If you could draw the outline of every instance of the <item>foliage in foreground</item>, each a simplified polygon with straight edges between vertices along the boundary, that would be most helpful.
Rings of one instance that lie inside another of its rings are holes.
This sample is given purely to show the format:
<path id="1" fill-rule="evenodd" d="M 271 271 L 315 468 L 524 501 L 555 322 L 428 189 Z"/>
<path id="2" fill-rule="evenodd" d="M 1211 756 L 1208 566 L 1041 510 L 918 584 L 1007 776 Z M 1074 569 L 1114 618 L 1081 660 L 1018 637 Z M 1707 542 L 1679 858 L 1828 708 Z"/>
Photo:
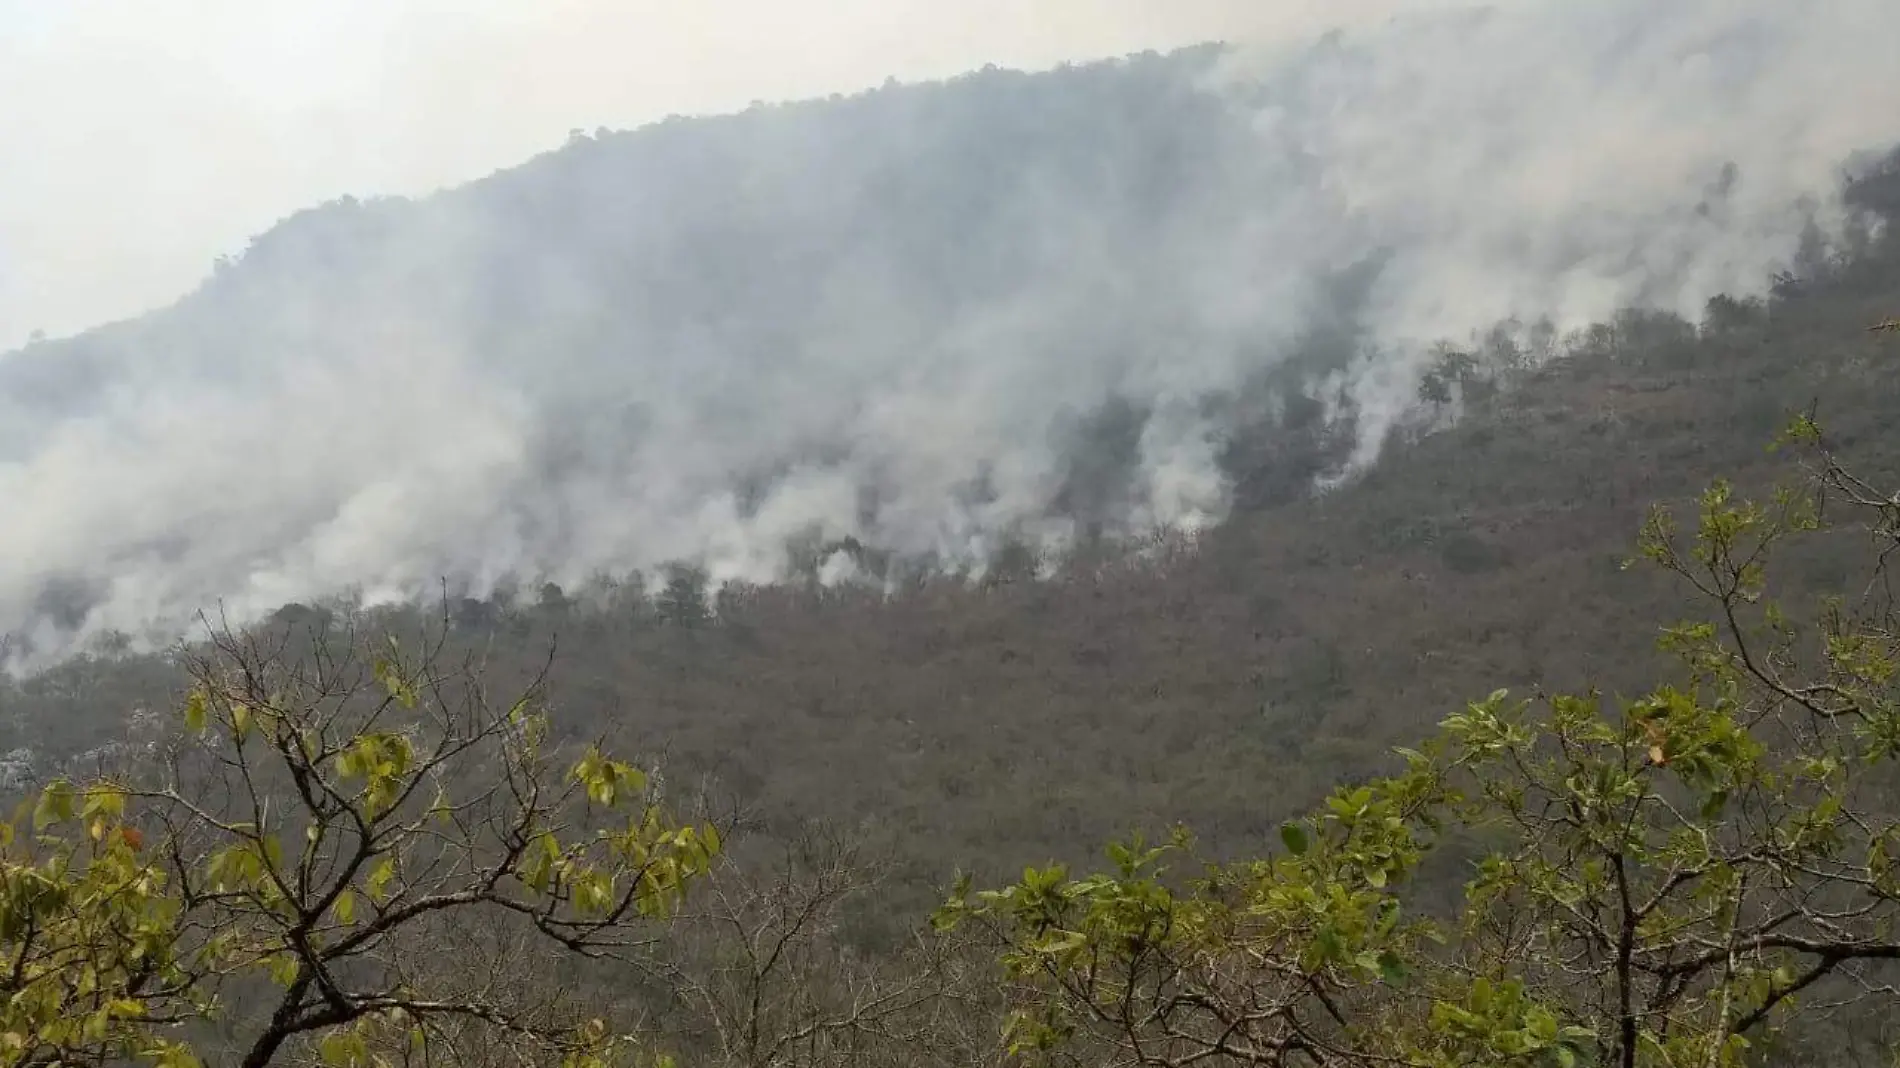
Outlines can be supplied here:
<path id="1" fill-rule="evenodd" d="M 1681 678 L 1629 701 L 1594 693 L 1485 698 L 1454 715 L 1391 776 L 1341 787 L 1316 813 L 1283 827 L 1274 855 L 1235 863 L 1199 861 L 1189 836 L 1112 846 L 1113 870 L 1079 879 L 1053 866 L 996 891 L 961 885 L 936 918 L 942 935 L 900 963 L 869 965 L 823 940 L 844 900 L 862 886 L 847 837 L 803 860 L 809 882 L 749 882 L 715 869 L 719 833 L 668 814 L 639 771 L 590 747 L 559 761 L 537 695 L 494 703 L 473 667 L 319 634 L 297 649 L 223 632 L 194 663 L 181 734 L 167 734 L 123 776 L 52 785 L 0 837 L 0 1064 L 198 1063 L 506 1063 L 596 1065 L 652 1059 L 637 1017 L 571 983 L 523 978 L 530 943 L 579 965 L 627 966 L 704 1019 L 704 1059 L 721 1064 L 984 1063 L 994 1051 L 965 1030 L 994 1006 L 959 969 L 957 948 L 979 946 L 1003 967 L 1008 1055 L 1035 1064 L 1723 1066 L 1759 1063 L 1807 1022 L 1895 997 L 1888 963 L 1900 957 L 1899 633 L 1884 565 L 1900 544 L 1900 505 L 1839 465 L 1806 419 L 1792 431 L 1818 458 L 1811 486 L 1753 504 L 1719 483 L 1704 495 L 1690 535 L 1659 510 L 1642 530 L 1640 556 L 1691 584 L 1710 616 L 1664 632 Z M 1843 510 L 1873 542 L 1865 587 L 1819 604 L 1780 604 L 1768 565 L 1783 544 L 1822 531 L 1824 512 Z"/>
<path id="2" fill-rule="evenodd" d="M 220 1040 L 232 1063 L 257 1066 L 313 1052 L 330 1064 L 376 1064 L 412 1049 L 496 1046 L 571 1065 L 604 1063 L 620 1037 L 557 999 L 494 989 L 492 979 L 456 965 L 479 931 L 509 931 L 583 958 L 609 957 L 636 946 L 710 864 L 721 843 L 712 826 L 678 822 L 647 796 L 640 771 L 590 748 L 563 770 L 554 765 L 535 689 L 513 701 L 494 703 L 471 669 L 444 667 L 436 656 L 320 639 L 298 655 L 223 632 L 191 667 L 196 684 L 182 704 L 186 732 L 149 756 L 163 772 L 45 789 L 27 826 L 13 827 L 0 856 L 0 1065 L 85 1064 L 136 1056 L 166 1067 L 198 1063 L 184 1040 L 214 1021 L 238 1030 Z"/>
<path id="3" fill-rule="evenodd" d="M 1337 791 L 1317 814 L 1285 827 L 1277 857 L 1193 868 L 1191 841 L 1114 847 L 1115 871 L 1074 880 L 1061 867 L 1029 871 L 1013 886 L 978 893 L 961 886 L 938 918 L 944 927 L 976 926 L 1000 951 L 1012 984 L 1011 1050 L 1035 1062 L 1084 1064 L 1621 1065 L 1713 1066 L 1755 1063 L 1779 1033 L 1807 1019 L 1895 998 L 1884 963 L 1900 957 L 1900 824 L 1894 768 L 1900 745 L 1900 638 L 1884 565 L 1900 544 L 1900 499 L 1876 492 L 1838 464 L 1805 418 L 1791 432 L 1820 457 L 1813 487 L 1757 505 L 1718 483 L 1703 496 L 1694 534 L 1683 538 L 1667 510 L 1654 512 L 1640 539 L 1641 556 L 1688 582 L 1711 609 L 1711 620 L 1669 628 L 1662 641 L 1684 664 L 1682 680 L 1627 701 L 1590 693 L 1515 700 L 1500 691 L 1447 719 L 1430 745 L 1406 753 L 1403 773 Z M 1773 598 L 1767 564 L 1782 542 L 1819 530 L 1822 504 L 1847 510 L 1871 535 L 1876 557 L 1863 593 L 1815 605 L 1811 622 Z M 1472 858 L 1463 897 L 1446 902 L 1422 871 L 1438 857 Z"/>

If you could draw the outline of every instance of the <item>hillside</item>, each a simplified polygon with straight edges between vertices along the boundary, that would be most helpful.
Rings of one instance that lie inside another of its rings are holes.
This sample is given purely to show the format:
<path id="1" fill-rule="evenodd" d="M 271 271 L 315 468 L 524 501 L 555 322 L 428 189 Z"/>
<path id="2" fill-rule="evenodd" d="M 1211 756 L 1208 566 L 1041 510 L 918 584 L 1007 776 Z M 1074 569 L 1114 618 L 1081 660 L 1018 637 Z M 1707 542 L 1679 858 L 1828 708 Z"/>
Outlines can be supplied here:
<path id="1" fill-rule="evenodd" d="M 1364 76 L 1380 63 L 1413 64 L 1394 31 L 1362 40 L 1329 38 L 1261 69 L 1216 47 L 1028 74 L 1004 71 L 587 136 L 525 164 L 425 198 L 336 201 L 281 221 L 169 309 L 0 359 L 0 485 L 19 516 L 0 546 L 18 565 L 0 577 L 0 626 L 16 664 L 42 664 L 88 642 L 163 646 L 212 603 L 245 620 L 358 585 L 371 600 L 426 595 L 446 578 L 455 596 L 696 564 L 715 581 L 765 582 L 819 569 L 829 577 L 981 571 L 993 560 L 1205 526 L 1234 510 L 1285 504 L 1373 464 L 1385 443 L 1452 416 L 1466 384 L 1441 377 L 1431 400 L 1417 390 L 1435 367 L 1492 381 L 1583 343 L 1582 327 L 1633 305 L 1660 315 L 1635 332 L 1681 333 L 1718 293 L 1761 294 L 1773 269 L 1817 270 L 1867 243 L 1866 212 L 1789 194 L 1781 156 L 1744 143 L 1685 146 L 1673 180 L 1629 191 L 1630 200 L 1510 201 L 1503 195 L 1571 151 L 1561 139 L 1525 128 L 1506 155 L 1451 116 L 1415 115 L 1399 81 Z M 1448 122 L 1409 181 L 1391 181 L 1392 146 L 1435 117 Z M 1476 364 L 1439 366 L 1441 341 L 1476 353 Z M 1454 39 L 1474 29 L 1455 21 L 1412 27 Z M 888 556 L 891 566 L 837 550 L 848 542 Z M 1346 117 L 1391 125 L 1391 143 Z"/>
<path id="2" fill-rule="evenodd" d="M 1847 161 L 1838 198 L 1764 147 L 1685 137 L 1643 182 L 1616 183 L 1618 128 L 1594 139 L 1471 121 L 1467 98 L 1411 111 L 1403 34 L 1327 38 L 1262 69 L 1219 47 L 1029 74 L 1006 71 L 592 135 L 487 179 L 413 200 L 338 201 L 285 219 L 169 309 L 1 357 L 0 797 L 28 801 L 0 831 L 0 907 L 17 960 L 0 1047 L 108 1048 L 165 1065 L 226 1062 L 435 1063 L 655 1064 L 968 1066 L 1038 1063 L 1002 1048 L 1040 1026 L 1059 1063 L 1412 1065 L 1833 1063 L 1888 1046 L 1899 912 L 1900 621 L 1890 590 L 1794 638 L 1779 625 L 1865 589 L 1898 543 L 1900 336 L 1874 328 L 1900 309 L 1900 154 Z M 1714 478 L 1754 495 L 1813 476 L 1769 443 L 1804 411 L 1869 488 L 1775 560 L 1763 607 L 1739 551 L 1709 567 L 1716 594 L 1628 561 L 1653 506 L 1689 513 Z M 1714 598 L 1728 610 L 1687 688 L 1658 635 Z M 1198 836 L 1188 855 L 1110 846 L 1114 875 L 1025 868 L 1053 861 L 1100 870 L 1103 843 L 1183 824 Z M 1487 14 L 1411 27 L 1500 49 L 1521 62 L 1508 18 Z M 1656 695 L 1641 705 L 1472 701 L 1497 690 Z M 1766 60 L 1723 36 L 1705 57 L 1732 76 Z"/>
<path id="3" fill-rule="evenodd" d="M 1195 540 L 1171 537 L 1138 558 L 1106 549 L 1074 557 L 1048 581 L 1000 568 L 983 582 L 924 573 L 893 593 L 857 586 L 731 584 L 716 593 L 717 618 L 627 584 L 533 590 L 450 604 L 457 643 L 481 651 L 500 680 L 527 676 L 555 641 L 556 722 L 575 737 L 598 732 L 661 762 L 670 778 L 743 803 L 766 833 L 787 836 L 810 817 L 852 824 L 900 861 L 908 888 L 880 907 L 888 917 L 913 916 L 958 863 L 992 871 L 1084 850 L 1130 826 L 1188 822 L 1218 849 L 1254 849 L 1285 818 L 1340 781 L 1373 774 L 1390 746 L 1414 740 L 1450 709 L 1497 686 L 1637 688 L 1654 679 L 1656 626 L 1680 612 L 1679 590 L 1619 566 L 1650 503 L 1685 499 L 1718 474 L 1755 488 L 1800 474 L 1764 447 L 1790 412 L 1814 404 L 1856 462 L 1875 476 L 1900 476 L 1893 349 L 1864 328 L 1887 315 L 1900 288 L 1900 245 L 1889 241 L 1700 329 L 1631 316 L 1566 356 L 1518 374 L 1448 427 L 1394 444 L 1376 468 L 1332 492 L 1292 497 L 1264 490 L 1299 436 L 1279 425 L 1239 440 L 1241 511 Z M 5 689 L 3 746 L 67 754 L 109 738 L 132 707 L 164 705 L 174 677 L 160 659 L 122 653 L 81 658 Z M 1808 555 L 1786 579 L 1795 593 L 1837 592 L 1851 579 L 1836 556 Z M 381 608 L 365 618 L 413 631 L 432 610 Z M 278 614 L 299 626 L 317 613 L 364 613 L 345 600 Z M 1856 193 L 1878 206 L 1890 187 L 1871 183 Z"/>
<path id="4" fill-rule="evenodd" d="M 1750 486 L 1793 473 L 1762 448 L 1791 411 L 1813 402 L 1874 477 L 1900 470 L 1886 422 L 1895 398 L 1888 353 L 1864 328 L 1894 312 L 1900 244 L 1855 228 L 1829 250 L 1810 224 L 1799 262 L 1766 297 L 1716 298 L 1691 311 L 1623 311 L 1597 325 L 1508 322 L 1422 350 L 1381 326 L 1418 295 L 1392 279 L 1440 261 L 1328 231 L 1300 254 L 1267 240 L 1286 216 L 1266 187 L 1317 210 L 1284 156 L 1260 150 L 1251 109 L 1206 86 L 1223 53 L 1202 49 L 1032 75 L 1004 72 L 587 137 L 513 170 L 419 201 L 336 202 L 283 221 L 171 309 L 0 359 L 0 444 L 19 511 L 17 566 L 0 579 L 16 664 L 91 650 L 0 690 L 0 750 L 26 749 L 4 775 L 21 783 L 119 736 L 134 709 L 164 707 L 177 678 L 159 649 L 201 607 L 295 622 L 347 613 L 414 631 L 446 593 L 454 634 L 505 679 L 532 672 L 558 635 L 555 687 L 564 731 L 605 734 L 746 807 L 775 835 L 814 817 L 858 826 L 901 861 L 908 888 L 890 913 L 910 917 L 958 863 L 994 870 L 1084 850 L 1131 825 L 1186 821 L 1219 848 L 1245 848 L 1342 778 L 1363 777 L 1461 701 L 1499 686 L 1635 686 L 1651 678 L 1655 626 L 1673 613 L 1673 592 L 1619 567 L 1645 509 L 1727 474 Z M 1851 218 L 1895 216 L 1900 175 L 1873 169 L 1845 197 Z M 1835 590 L 1846 577 L 1823 557 L 1801 578 L 1808 590 Z M 75 502 L 70 474 L 88 463 L 98 480 Z M 1396 382 L 1403 412 L 1377 410 Z"/>
<path id="5" fill-rule="evenodd" d="M 1265 333 L 1201 313 L 1207 287 L 1175 268 L 1198 248 L 1213 250 L 1249 161 L 1241 116 L 1194 85 L 1213 57 L 1202 50 L 1034 76 L 1006 72 L 599 135 L 483 180 L 423 200 L 338 201 L 283 220 L 171 309 L 0 360 L 0 457 L 22 464 L 21 485 L 44 491 L 53 439 L 104 467 L 142 471 L 155 457 L 132 441 L 181 449 L 176 462 L 111 487 L 129 522 L 49 531 L 21 549 L 40 562 L 0 590 L 0 627 L 58 643 L 62 634 L 130 630 L 219 598 L 252 610 L 357 584 L 425 589 L 445 574 L 480 591 L 503 571 L 564 581 L 675 559 L 705 558 L 733 577 L 771 575 L 788 539 L 812 530 L 968 559 L 999 526 L 1045 517 L 1060 470 L 1009 471 L 1024 449 L 1060 464 L 1063 410 L 1081 416 L 1161 373 L 1153 341 L 1179 321 L 1194 332 L 1169 339 L 1221 355 Z M 958 439 L 917 440 L 920 388 Z M 986 380 L 1023 367 L 1013 402 Z M 310 472 L 296 481 L 249 477 L 263 465 Z M 1122 521 L 1123 501 L 1102 499 L 1092 520 Z M 1131 471 L 1102 469 L 1100 497 Z M 221 490 L 179 500 L 193 482 Z"/>

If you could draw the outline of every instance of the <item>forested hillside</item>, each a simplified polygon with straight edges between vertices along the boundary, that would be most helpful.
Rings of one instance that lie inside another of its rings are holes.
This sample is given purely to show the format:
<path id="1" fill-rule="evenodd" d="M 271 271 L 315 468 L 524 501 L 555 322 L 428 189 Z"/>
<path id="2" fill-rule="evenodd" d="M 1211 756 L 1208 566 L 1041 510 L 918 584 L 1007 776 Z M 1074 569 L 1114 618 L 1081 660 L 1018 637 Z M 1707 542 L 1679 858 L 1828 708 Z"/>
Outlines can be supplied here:
<path id="1" fill-rule="evenodd" d="M 7 846 L 6 914 L 35 918 L 13 941 L 28 967 L 5 1022 L 35 1049 L 139 1051 L 160 1065 L 194 1065 L 190 1049 L 261 1065 L 309 1053 L 345 1065 L 427 1048 L 473 1063 L 652 1064 L 652 1050 L 727 1065 L 1097 1063 L 1374 1064 L 1861 1064 L 1887 1047 L 1891 811 L 1892 609 L 1868 564 L 1892 539 L 1891 343 L 1856 323 L 1879 322 L 1897 261 L 1885 250 L 1737 314 L 1734 329 L 1645 336 L 1629 321 L 1475 402 L 1456 424 L 1399 445 L 1374 474 L 1318 497 L 1252 508 L 1198 539 L 1162 538 L 1136 556 L 1102 549 L 1036 570 L 1005 562 L 981 582 L 926 575 L 893 592 L 818 583 L 720 587 L 691 571 L 572 593 L 558 587 L 415 607 L 288 605 L 250 636 L 211 625 L 210 643 L 170 656 L 88 654 L 7 688 L 9 734 L 37 751 L 7 757 L 13 787 L 36 786 L 33 845 Z M 932 934 L 918 926 L 958 868 L 992 884 L 1023 863 L 1086 857 L 1131 826 L 1158 831 L 1179 819 L 1200 831 L 1209 882 L 1182 882 L 1155 864 L 1186 847 L 1111 846 L 1111 874 L 1070 883 L 1066 868 L 1032 868 L 997 897 L 957 887 Z M 1668 522 L 1650 521 L 1639 554 L 1665 566 L 1625 569 L 1648 504 L 1694 514 L 1700 469 L 1762 493 L 1771 481 L 1823 487 L 1764 511 L 1703 494 L 1692 556 Z M 1819 484 L 1762 444 L 1798 408 L 1829 413 Z M 1646 696 L 1619 713 L 1561 696 L 1542 714 L 1479 693 L 1502 684 L 1530 693 L 1600 687 Z M 1688 672 L 1657 653 L 1662 622 L 1710 614 L 1719 626 L 1675 633 Z M 141 1013 L 177 1013 L 203 991 L 220 999 L 172 1026 Z M 224 917 L 200 934 L 172 926 L 175 909 Z M 543 745 L 580 760 L 558 781 L 536 755 Z M 1795 618 L 1830 635 L 1816 669 Z M 649 804 L 619 843 L 615 802 Z M 1758 546 L 1774 549 L 1764 626 Z M 79 959 L 98 987 L 59 987 Z M 302 837 L 294 878 L 275 843 Z M 1405 764 L 1386 752 L 1437 735 Z"/>
<path id="2" fill-rule="evenodd" d="M 0 1063 L 282 1064 L 839 1065 L 1704 1066 L 1843 1062 L 1893 1047 L 1900 636 L 1883 566 L 1900 536 L 1900 378 L 1900 165 L 1857 164 L 1838 203 L 1765 210 L 1748 171 L 1719 160 L 1707 183 L 1629 211 L 1645 238 L 1623 249 L 1583 210 L 1482 268 L 1395 224 L 1451 206 L 1437 183 L 1373 220 L 1314 168 L 1296 105 L 1365 58 L 1334 38 L 1238 90 L 1218 48 L 1028 75 L 1006 72 L 589 136 L 516 169 L 420 200 L 339 201 L 283 221 L 172 308 L 0 359 L 0 483 L 19 517 L 0 584 L 0 790 L 23 803 L 0 847 Z"/>
<path id="3" fill-rule="evenodd" d="M 1086 547 L 1059 561 L 1006 556 L 984 577 L 895 571 L 892 585 L 823 585 L 815 574 L 778 584 L 712 584 L 694 569 L 604 577 L 586 585 L 507 588 L 485 600 L 438 596 L 413 608 L 359 609 L 348 598 L 278 611 L 278 625 L 302 628 L 355 615 L 415 633 L 446 612 L 455 647 L 478 651 L 501 680 L 527 678 L 552 650 L 556 727 L 574 737 L 598 734 L 662 762 L 674 783 L 705 783 L 778 835 L 816 817 L 845 824 L 900 859 L 908 887 L 893 915 L 927 902 L 957 864 L 995 872 L 1053 856 L 1073 858 L 1131 826 L 1187 822 L 1219 849 L 1247 849 L 1336 783 L 1377 772 L 1391 746 L 1413 740 L 1449 708 L 1498 686 L 1641 688 L 1657 671 L 1656 628 L 1680 611 L 1680 590 L 1622 567 L 1647 507 L 1688 498 L 1719 474 L 1755 490 L 1799 473 L 1765 448 L 1790 415 L 1813 405 L 1870 477 L 1900 473 L 1900 449 L 1886 428 L 1897 397 L 1890 345 L 1866 328 L 1884 319 L 1900 286 L 1900 257 L 1889 240 L 1853 261 L 1783 285 L 1767 303 L 1718 303 L 1701 326 L 1636 313 L 1590 332 L 1561 354 L 1470 379 L 1458 418 L 1394 443 L 1378 467 L 1327 493 L 1310 487 L 1339 431 L 1315 417 L 1262 423 L 1229 444 L 1240 504 L 1231 521 L 1195 536 L 1172 534 L 1135 547 Z M 110 741 L 135 709 L 163 707 L 177 682 L 162 657 L 98 653 L 7 685 L 3 747 L 33 749 L 38 767 Z M 1810 549 L 1794 563 L 1798 591 L 1838 593 L 1848 571 L 1833 553 Z M 1856 194 L 1884 207 L 1890 186 L 1874 182 Z M 855 546 L 869 572 L 881 566 L 873 551 Z"/>
<path id="4" fill-rule="evenodd" d="M 1852 200 L 1799 198 L 1777 155 L 1744 144 L 1685 145 L 1673 179 L 1628 192 L 1632 200 L 1504 201 L 1525 171 L 1570 159 L 1558 135 L 1528 130 L 1492 163 L 1393 181 L 1389 145 L 1363 138 L 1369 121 L 1411 140 L 1412 97 L 1370 71 L 1416 63 L 1399 30 L 1365 39 L 1331 38 L 1260 68 L 1215 47 L 1028 74 L 1006 71 L 589 135 L 522 165 L 425 198 L 338 201 L 283 219 L 171 308 L 0 360 L 0 461 L 17 515 L 3 548 L 23 565 L 0 578 L 0 626 L 15 664 L 41 664 L 91 640 L 165 645 L 208 603 L 247 619 L 357 585 L 371 598 L 488 594 L 502 579 L 577 587 L 593 576 L 695 563 L 717 581 L 765 582 L 810 569 L 882 583 L 887 570 L 833 551 L 845 539 L 894 557 L 903 572 L 975 572 L 1014 546 L 1036 552 L 1212 525 L 1233 509 L 1283 504 L 1372 466 L 1387 439 L 1469 408 L 1461 378 L 1518 374 L 1626 305 L 1655 311 L 1623 334 L 1684 332 L 1716 294 L 1764 295 L 1774 270 L 1817 271 L 1866 247 L 1872 218 Z M 1436 101 L 1449 143 L 1420 144 L 1437 167 L 1498 151 L 1455 117 L 1458 98 Z M 1455 39 L 1480 27 L 1427 20 L 1412 30 Z"/>

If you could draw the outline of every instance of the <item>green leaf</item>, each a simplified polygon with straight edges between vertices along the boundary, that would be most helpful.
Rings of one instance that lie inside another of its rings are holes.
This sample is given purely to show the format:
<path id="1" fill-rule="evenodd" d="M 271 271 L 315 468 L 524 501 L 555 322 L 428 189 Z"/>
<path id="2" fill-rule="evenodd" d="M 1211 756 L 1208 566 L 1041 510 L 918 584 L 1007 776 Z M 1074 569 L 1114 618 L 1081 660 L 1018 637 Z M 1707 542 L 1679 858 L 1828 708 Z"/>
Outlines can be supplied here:
<path id="1" fill-rule="evenodd" d="M 201 733 L 205 730 L 207 718 L 207 707 L 206 696 L 202 690 L 193 690 L 186 699 L 183 714 L 187 729 L 194 733 Z"/>
<path id="2" fill-rule="evenodd" d="M 355 902 L 353 892 L 346 888 L 336 897 L 333 908 L 337 921 L 344 925 L 349 925 L 353 923 Z"/>
<path id="3" fill-rule="evenodd" d="M 58 779 L 43 790 L 35 807 L 34 816 L 35 828 L 41 828 L 74 818 L 74 792 L 71 783 Z"/>
<path id="4" fill-rule="evenodd" d="M 201 1062 L 187 1047 L 181 1044 L 158 1040 L 143 1051 L 143 1055 L 152 1061 L 154 1068 L 201 1068 Z"/>
<path id="5" fill-rule="evenodd" d="M 1046 955 L 1059 955 L 1079 948 L 1086 943 L 1086 936 L 1081 932 L 1057 929 L 1031 947 L 1034 951 Z"/>
<path id="6" fill-rule="evenodd" d="M 359 1064 L 368 1056 L 367 1044 L 356 1031 L 341 1030 L 332 1032 L 324 1037 L 319 1044 L 320 1057 L 325 1064 L 345 1068 Z"/>
<path id="7" fill-rule="evenodd" d="M 385 857 L 371 872 L 367 879 L 367 890 L 373 901 L 382 901 L 386 893 L 387 886 L 395 874 L 393 859 Z"/>
<path id="8" fill-rule="evenodd" d="M 1305 829 L 1294 823 L 1288 823 L 1281 826 L 1280 835 L 1282 840 L 1289 852 L 1296 856 L 1304 855 L 1310 845 Z"/>
<path id="9" fill-rule="evenodd" d="M 1405 962 L 1395 953 L 1387 949 L 1378 954 L 1377 967 L 1382 979 L 1389 984 L 1396 985 L 1404 982 L 1409 974 Z"/>
<path id="10" fill-rule="evenodd" d="M 125 795 L 118 787 L 110 783 L 98 783 L 87 787 L 81 814 L 84 819 L 91 820 L 101 817 L 117 818 L 123 815 L 125 807 Z"/>
<path id="11" fill-rule="evenodd" d="M 271 977 L 279 986 L 288 987 L 295 981 L 301 970 L 300 962 L 292 954 L 280 953 L 270 958 L 267 963 L 267 969 Z"/>
<path id="12" fill-rule="evenodd" d="M 1542 1042 L 1547 1043 L 1553 1042 L 1558 1038 L 1559 1030 L 1557 1021 L 1553 1015 L 1541 1008 L 1533 1008 L 1527 1013 L 1526 1020 L 1530 1033 Z"/>
<path id="13" fill-rule="evenodd" d="M 1318 930 L 1315 940 L 1315 946 L 1322 961 L 1338 961 L 1344 956 L 1345 948 L 1336 930 L 1330 926 Z"/>

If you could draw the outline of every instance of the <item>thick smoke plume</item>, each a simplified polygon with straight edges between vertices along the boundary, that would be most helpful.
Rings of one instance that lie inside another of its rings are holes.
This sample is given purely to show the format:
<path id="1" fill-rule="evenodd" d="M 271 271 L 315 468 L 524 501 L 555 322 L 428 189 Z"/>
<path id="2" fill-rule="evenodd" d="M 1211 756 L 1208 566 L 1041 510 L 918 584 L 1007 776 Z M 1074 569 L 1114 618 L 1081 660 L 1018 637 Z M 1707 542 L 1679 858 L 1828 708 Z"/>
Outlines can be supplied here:
<path id="1" fill-rule="evenodd" d="M 1574 328 L 1632 305 L 1696 316 L 1714 294 L 1758 292 L 1801 256 L 1853 235 L 1839 192 L 1846 167 L 1900 139 L 1900 81 L 1881 0 L 1792 5 L 1778 0 L 1564 1 L 1406 20 L 1291 46 L 1236 46 L 1027 76 L 1005 72 L 592 137 L 485 181 L 425 200 L 334 204 L 284 221 L 173 309 L 0 361 L 1 620 L 43 653 L 112 629 L 160 639 L 213 601 L 240 618 L 356 585 L 373 597 L 413 596 L 445 575 L 476 593 L 509 576 L 563 582 L 690 559 L 719 579 L 782 576 L 794 546 L 847 538 L 950 566 L 979 566 L 1004 538 L 1040 543 L 1217 521 L 1231 504 L 1220 455 L 1249 384 L 1293 367 L 1300 387 L 1353 406 L 1362 466 L 1413 401 L 1427 345 L 1510 317 Z M 1351 341 L 1314 363 L 1320 336 Z"/>

